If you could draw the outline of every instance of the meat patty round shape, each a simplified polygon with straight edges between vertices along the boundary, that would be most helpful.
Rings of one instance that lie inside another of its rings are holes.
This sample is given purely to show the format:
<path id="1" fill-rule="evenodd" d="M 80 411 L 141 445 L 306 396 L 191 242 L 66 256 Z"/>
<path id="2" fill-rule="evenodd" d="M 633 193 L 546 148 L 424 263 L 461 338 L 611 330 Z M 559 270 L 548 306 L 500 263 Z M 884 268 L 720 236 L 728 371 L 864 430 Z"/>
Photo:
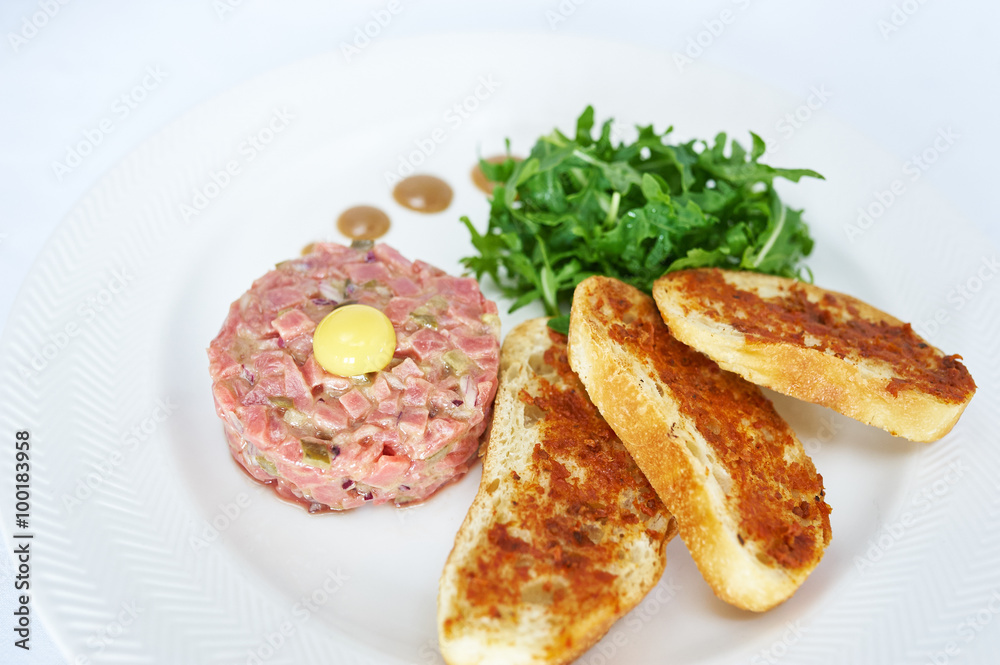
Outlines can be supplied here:
<path id="1" fill-rule="evenodd" d="M 214 399 L 233 457 L 254 479 L 271 484 L 281 497 L 304 504 L 311 512 L 352 509 L 366 503 L 401 505 L 422 500 L 468 471 L 475 460 L 481 436 L 487 426 L 497 385 L 500 327 L 496 304 L 484 298 L 475 279 L 454 277 L 421 261 L 411 262 L 387 245 L 379 244 L 368 250 L 318 242 L 303 257 L 281 263 L 261 278 L 232 306 L 219 334 L 208 347 Z M 336 376 L 325 371 L 313 357 L 313 330 L 335 308 L 349 302 L 377 307 L 391 320 L 398 340 L 393 358 L 384 370 L 355 377 Z"/>

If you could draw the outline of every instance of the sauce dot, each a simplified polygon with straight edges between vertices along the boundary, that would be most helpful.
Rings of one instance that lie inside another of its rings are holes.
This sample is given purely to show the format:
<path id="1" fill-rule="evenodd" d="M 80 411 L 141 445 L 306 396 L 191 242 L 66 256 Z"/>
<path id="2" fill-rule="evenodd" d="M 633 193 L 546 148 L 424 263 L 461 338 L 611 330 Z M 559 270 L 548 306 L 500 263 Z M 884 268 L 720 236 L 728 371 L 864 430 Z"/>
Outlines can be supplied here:
<path id="1" fill-rule="evenodd" d="M 336 308 L 320 321 L 313 335 L 313 351 L 315 359 L 326 371 L 339 376 L 354 376 L 382 370 L 392 360 L 397 342 L 393 325 L 384 313 L 377 309 L 366 305 L 353 304 Z"/>
<path id="2" fill-rule="evenodd" d="M 450 205 L 453 195 L 453 190 L 447 183 L 437 177 L 426 175 L 415 175 L 407 178 L 398 183 L 393 190 L 393 198 L 401 205 L 416 212 L 431 213 L 443 211 Z"/>
<path id="3" fill-rule="evenodd" d="M 487 179 L 481 168 L 480 164 L 477 163 L 472 169 L 470 173 L 472 181 L 476 187 L 487 194 L 491 194 L 498 183 Z M 502 155 L 496 155 L 486 158 L 485 161 L 492 164 L 502 164 L 509 156 L 502 153 Z M 519 157 L 510 157 L 516 162 L 524 161 Z"/>
<path id="4" fill-rule="evenodd" d="M 384 235 L 390 229 L 390 219 L 384 212 L 377 208 L 365 205 L 350 207 L 340 215 L 337 221 L 337 227 L 340 233 L 353 240 L 374 240 Z"/>

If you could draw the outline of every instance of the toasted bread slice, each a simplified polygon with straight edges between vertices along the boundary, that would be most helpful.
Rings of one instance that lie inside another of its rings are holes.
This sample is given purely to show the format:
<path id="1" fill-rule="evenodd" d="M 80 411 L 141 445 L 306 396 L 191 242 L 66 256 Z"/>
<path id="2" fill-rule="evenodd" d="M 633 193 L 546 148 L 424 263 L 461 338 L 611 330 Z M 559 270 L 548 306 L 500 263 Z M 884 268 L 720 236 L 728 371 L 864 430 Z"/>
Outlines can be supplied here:
<path id="1" fill-rule="evenodd" d="M 460 529 L 440 580 L 438 607 L 439 644 L 448 665 L 496 664 L 501 665 L 569 663 L 594 643 L 656 584 L 665 566 L 665 545 L 677 530 L 675 522 L 628 453 L 588 399 L 566 358 L 565 336 L 549 331 L 543 318 L 522 323 L 507 335 L 500 356 L 500 382 L 479 491 Z"/>
<path id="2" fill-rule="evenodd" d="M 950 432 L 976 390 L 975 382 L 957 355 L 948 356 L 926 342 L 901 321 L 853 297 L 789 279 L 756 273 L 703 269 L 671 272 L 656 282 L 653 293 L 663 317 L 677 338 L 712 358 L 723 367 L 751 381 L 799 399 L 827 406 L 845 415 L 915 441 L 933 441 Z"/>
<path id="3" fill-rule="evenodd" d="M 825 502 L 822 480 L 794 433 L 756 386 L 722 369 L 710 359 L 675 339 L 663 322 L 652 298 L 627 284 L 605 277 L 590 277 L 579 284 L 574 294 L 569 331 L 569 358 L 592 399 L 677 520 L 679 532 L 704 578 L 720 598 L 741 608 L 757 611 L 767 610 L 792 595 L 818 563 L 830 539 L 829 507 Z"/>

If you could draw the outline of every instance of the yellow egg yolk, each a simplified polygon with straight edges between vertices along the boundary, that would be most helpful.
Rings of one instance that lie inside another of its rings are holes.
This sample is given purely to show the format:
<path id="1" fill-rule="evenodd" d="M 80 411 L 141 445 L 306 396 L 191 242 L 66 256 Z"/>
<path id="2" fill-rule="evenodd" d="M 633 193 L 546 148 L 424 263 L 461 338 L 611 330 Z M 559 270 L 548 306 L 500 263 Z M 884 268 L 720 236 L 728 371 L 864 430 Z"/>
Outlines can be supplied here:
<path id="1" fill-rule="evenodd" d="M 313 338 L 313 351 L 315 359 L 327 371 L 338 376 L 354 376 L 381 370 L 390 363 L 396 347 L 396 336 L 391 321 L 378 309 L 365 305 L 353 304 L 339 307 L 323 318 L 316 328 Z"/>

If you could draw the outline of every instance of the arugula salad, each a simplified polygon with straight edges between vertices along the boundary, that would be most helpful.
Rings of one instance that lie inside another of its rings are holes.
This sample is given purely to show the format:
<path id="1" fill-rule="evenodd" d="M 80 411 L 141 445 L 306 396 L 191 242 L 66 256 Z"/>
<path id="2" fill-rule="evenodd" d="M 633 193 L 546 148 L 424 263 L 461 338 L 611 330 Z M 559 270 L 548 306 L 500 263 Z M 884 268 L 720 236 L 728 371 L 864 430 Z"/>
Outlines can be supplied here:
<path id="1" fill-rule="evenodd" d="M 713 267 L 747 270 L 811 280 L 811 275 L 801 262 L 814 246 L 801 211 L 785 207 L 772 184 L 777 177 L 796 182 L 803 177 L 823 178 L 813 170 L 775 168 L 759 162 L 765 151 L 765 142 L 753 132 L 751 151 L 720 132 L 711 144 L 700 139 L 676 144 L 669 142 L 672 126 L 658 134 L 652 125 L 639 127 L 635 142 L 615 144 L 612 137 L 613 118 L 604 122 L 596 139 L 593 107 L 588 106 L 577 120 L 575 136 L 568 136 L 557 129 L 539 139 L 523 162 L 509 156 L 501 163 L 479 162 L 484 175 L 494 184 L 487 229 L 480 233 L 467 216 L 462 218 L 478 254 L 461 260 L 480 280 L 487 273 L 513 302 L 510 312 L 540 299 L 554 329 L 566 330 L 569 317 L 559 317 L 579 282 L 594 274 L 612 276 L 650 293 L 653 282 L 664 273 L 684 268 Z"/>

